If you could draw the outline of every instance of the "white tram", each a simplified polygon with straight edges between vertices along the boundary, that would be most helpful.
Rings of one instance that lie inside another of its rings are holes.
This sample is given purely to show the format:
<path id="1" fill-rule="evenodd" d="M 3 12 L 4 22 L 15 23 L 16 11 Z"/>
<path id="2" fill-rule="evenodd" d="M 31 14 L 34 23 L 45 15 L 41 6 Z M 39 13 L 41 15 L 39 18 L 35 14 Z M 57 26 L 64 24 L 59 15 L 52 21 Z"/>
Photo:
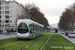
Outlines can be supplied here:
<path id="1" fill-rule="evenodd" d="M 32 39 L 39 36 L 43 35 L 44 30 L 44 26 L 40 24 L 29 19 L 19 19 L 17 22 L 17 38 L 20 39 Z"/>

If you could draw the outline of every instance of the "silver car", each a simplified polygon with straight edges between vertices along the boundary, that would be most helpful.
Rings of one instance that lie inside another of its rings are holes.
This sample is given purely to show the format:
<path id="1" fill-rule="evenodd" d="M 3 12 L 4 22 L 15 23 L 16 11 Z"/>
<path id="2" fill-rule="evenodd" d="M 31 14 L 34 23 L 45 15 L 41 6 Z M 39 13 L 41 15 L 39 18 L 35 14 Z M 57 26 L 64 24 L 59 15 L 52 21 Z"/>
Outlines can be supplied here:
<path id="1" fill-rule="evenodd" d="M 65 34 L 65 32 L 61 32 L 61 34 Z"/>
<path id="2" fill-rule="evenodd" d="M 75 37 L 75 32 L 72 32 L 68 34 L 68 37 Z"/>

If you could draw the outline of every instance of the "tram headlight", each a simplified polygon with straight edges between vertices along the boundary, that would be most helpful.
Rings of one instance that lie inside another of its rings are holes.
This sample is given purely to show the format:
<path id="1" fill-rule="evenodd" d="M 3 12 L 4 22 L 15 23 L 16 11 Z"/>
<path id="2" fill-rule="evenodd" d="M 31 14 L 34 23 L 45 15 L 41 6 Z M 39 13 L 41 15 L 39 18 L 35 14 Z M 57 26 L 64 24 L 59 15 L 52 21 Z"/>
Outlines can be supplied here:
<path id="1" fill-rule="evenodd" d="M 29 35 L 29 33 L 26 34 Z"/>
<path id="2" fill-rule="evenodd" d="M 19 33 L 16 34 L 19 35 Z"/>

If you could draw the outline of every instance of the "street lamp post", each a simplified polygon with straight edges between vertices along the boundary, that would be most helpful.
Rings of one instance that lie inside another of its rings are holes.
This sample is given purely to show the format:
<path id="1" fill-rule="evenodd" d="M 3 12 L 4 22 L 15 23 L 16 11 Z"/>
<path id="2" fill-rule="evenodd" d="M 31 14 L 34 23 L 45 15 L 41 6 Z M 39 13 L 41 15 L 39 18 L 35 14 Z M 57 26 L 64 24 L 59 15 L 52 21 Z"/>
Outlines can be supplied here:
<path id="1" fill-rule="evenodd" d="M 34 17 L 36 9 L 30 9 L 31 11 L 32 16 L 32 20 L 34 20 Z"/>

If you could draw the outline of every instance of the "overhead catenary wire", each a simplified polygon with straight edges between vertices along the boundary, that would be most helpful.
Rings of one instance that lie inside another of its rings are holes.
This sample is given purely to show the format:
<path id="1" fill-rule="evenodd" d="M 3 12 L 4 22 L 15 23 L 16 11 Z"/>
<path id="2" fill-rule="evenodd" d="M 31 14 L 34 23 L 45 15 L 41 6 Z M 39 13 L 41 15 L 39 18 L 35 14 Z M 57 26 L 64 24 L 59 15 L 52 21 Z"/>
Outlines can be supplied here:
<path id="1" fill-rule="evenodd" d="M 43 3 L 47 13 L 49 14 L 48 10 L 44 1 L 44 0 L 43 1 Z"/>

